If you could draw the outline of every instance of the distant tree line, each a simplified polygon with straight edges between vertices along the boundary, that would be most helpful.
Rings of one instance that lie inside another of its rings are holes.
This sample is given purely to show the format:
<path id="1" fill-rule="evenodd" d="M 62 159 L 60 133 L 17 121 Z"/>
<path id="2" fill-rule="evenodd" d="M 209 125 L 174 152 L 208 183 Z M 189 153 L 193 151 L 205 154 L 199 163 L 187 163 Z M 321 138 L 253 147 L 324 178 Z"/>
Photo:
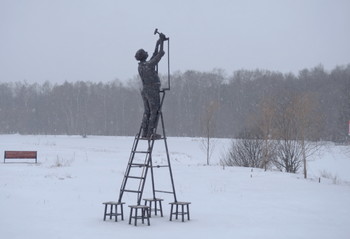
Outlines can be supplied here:
<path id="1" fill-rule="evenodd" d="M 297 138 L 338 141 L 346 140 L 348 123 L 350 119 L 350 65 L 335 68 L 329 72 L 321 66 L 300 71 L 298 75 L 262 70 L 238 70 L 228 77 L 221 69 L 210 72 L 187 71 L 174 73 L 171 77 L 171 91 L 167 93 L 163 109 L 168 136 L 206 136 L 210 130 L 211 137 L 240 137 L 248 131 L 254 131 L 263 139 L 269 137 L 282 138 L 286 135 L 291 138 Z M 52 84 L 47 82 L 42 84 L 29 84 L 25 82 L 9 83 L 0 83 L 0 133 L 91 135 L 135 135 L 140 125 L 143 111 L 139 81 L 136 77 L 126 84 L 115 81 L 107 83 L 78 82 L 74 83 Z M 290 132 L 276 132 L 277 126 L 282 124 L 299 125 L 298 134 L 290 128 Z"/>

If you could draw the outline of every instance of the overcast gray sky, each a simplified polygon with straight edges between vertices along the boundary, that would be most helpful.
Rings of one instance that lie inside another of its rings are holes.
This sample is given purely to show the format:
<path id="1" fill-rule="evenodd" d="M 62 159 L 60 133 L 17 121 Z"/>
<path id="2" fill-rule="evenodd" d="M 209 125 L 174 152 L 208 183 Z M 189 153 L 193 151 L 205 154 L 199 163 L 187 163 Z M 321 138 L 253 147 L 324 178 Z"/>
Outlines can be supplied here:
<path id="1" fill-rule="evenodd" d="M 170 37 L 171 72 L 191 70 L 210 71 L 216 68 L 223 69 L 229 76 L 234 70 L 245 69 L 249 70 L 264 69 L 297 73 L 301 69 L 314 67 L 320 63 L 329 71 L 337 65 L 346 65 L 350 63 L 350 1 L 346 0 L 208 0 L 138 0 L 0 0 L 0 82 L 20 81 L 25 80 L 31 83 L 48 81 L 60 83 L 66 81 L 100 81 L 105 82 L 117 79 L 124 81 L 137 75 L 137 63 L 134 57 L 136 50 L 143 47 L 151 54 L 157 37 L 153 35 L 155 27 Z M 166 73 L 166 57 L 162 63 L 160 71 Z"/>

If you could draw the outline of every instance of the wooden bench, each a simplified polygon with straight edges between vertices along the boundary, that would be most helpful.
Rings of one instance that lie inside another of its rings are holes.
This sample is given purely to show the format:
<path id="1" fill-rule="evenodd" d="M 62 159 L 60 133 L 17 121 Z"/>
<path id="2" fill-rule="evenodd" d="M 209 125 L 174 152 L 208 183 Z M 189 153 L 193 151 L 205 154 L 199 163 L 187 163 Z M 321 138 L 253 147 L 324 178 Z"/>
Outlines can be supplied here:
<path id="1" fill-rule="evenodd" d="M 6 159 L 35 159 L 35 163 L 37 163 L 37 151 L 5 151 L 4 154 L 4 163 L 6 163 Z"/>

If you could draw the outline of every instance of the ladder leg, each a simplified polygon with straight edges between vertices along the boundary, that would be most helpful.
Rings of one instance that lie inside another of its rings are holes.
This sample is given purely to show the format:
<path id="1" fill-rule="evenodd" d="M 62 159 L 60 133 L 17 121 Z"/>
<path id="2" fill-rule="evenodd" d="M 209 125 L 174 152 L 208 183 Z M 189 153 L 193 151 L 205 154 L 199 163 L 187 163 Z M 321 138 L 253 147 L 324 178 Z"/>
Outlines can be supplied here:
<path id="1" fill-rule="evenodd" d="M 167 142 L 165 128 L 163 116 L 162 112 L 160 112 L 160 115 L 163 132 L 164 138 L 164 143 L 166 151 L 167 160 L 169 171 L 169 173 L 171 181 L 173 194 L 174 198 L 174 202 L 177 202 L 176 192 L 175 188 L 174 179 L 172 171 L 170 159 L 168 147 Z"/>

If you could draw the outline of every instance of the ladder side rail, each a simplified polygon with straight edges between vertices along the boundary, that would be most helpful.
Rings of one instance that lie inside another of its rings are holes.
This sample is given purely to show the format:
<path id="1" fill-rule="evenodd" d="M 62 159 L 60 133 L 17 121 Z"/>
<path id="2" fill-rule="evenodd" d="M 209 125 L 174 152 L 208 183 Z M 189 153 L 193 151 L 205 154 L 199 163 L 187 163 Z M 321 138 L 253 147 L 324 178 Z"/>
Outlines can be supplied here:
<path id="1" fill-rule="evenodd" d="M 144 188 L 146 181 L 148 170 L 149 166 L 148 159 L 150 156 L 151 155 L 147 154 L 145 160 L 144 166 L 141 173 L 141 178 L 142 176 L 143 180 L 140 180 L 138 188 L 138 192 L 139 192 L 137 196 L 137 205 L 140 205 L 143 193 Z"/>
<path id="2" fill-rule="evenodd" d="M 165 90 L 160 90 L 160 93 L 162 93 L 161 101 L 160 104 L 159 111 L 161 111 L 165 97 Z"/>
<path id="3" fill-rule="evenodd" d="M 160 89 L 160 93 L 162 93 L 161 100 L 159 108 L 157 112 L 157 116 L 156 123 L 155 132 L 154 132 L 156 135 L 158 126 L 160 115 L 161 115 L 161 111 L 165 97 L 165 89 L 161 90 Z M 152 154 L 150 156 L 151 180 L 152 188 L 152 194 L 154 199 L 156 198 L 156 194 L 155 183 L 153 167 Z M 151 149 L 151 154 L 153 152 L 153 148 L 155 141 L 155 139 L 151 139 L 151 141 L 149 141 L 149 146 Z M 164 133 L 164 129 L 163 127 L 163 131 Z M 165 135 L 164 136 L 165 138 Z"/>
<path id="4" fill-rule="evenodd" d="M 160 93 L 162 93 L 160 105 L 157 112 L 156 122 L 155 127 L 155 131 L 154 133 L 156 134 L 159 122 L 160 113 L 162 109 L 163 104 L 165 97 L 165 90 L 160 90 Z"/>
<path id="5" fill-rule="evenodd" d="M 121 202 L 125 188 L 125 187 L 127 183 L 128 177 L 130 173 L 131 167 L 135 154 L 135 152 L 137 148 L 140 136 L 141 130 L 141 126 L 139 132 L 137 135 L 136 135 L 133 143 L 131 152 L 129 158 L 125 173 L 123 179 L 121 186 L 120 191 L 118 202 Z"/>
<path id="6" fill-rule="evenodd" d="M 152 188 L 153 196 L 154 200 L 156 198 L 155 193 L 155 183 L 154 176 L 153 165 L 152 154 L 150 154 L 150 161 L 149 159 L 150 164 L 149 167 L 150 165 L 151 175 L 151 180 Z M 153 149 L 155 141 L 153 138 L 153 140 L 149 142 L 149 146 L 151 150 L 152 153 L 153 151 Z"/>
<path id="7" fill-rule="evenodd" d="M 162 112 L 162 109 L 161 111 L 164 102 L 165 96 L 165 91 L 164 89 L 159 92 L 162 93 L 160 106 L 158 110 L 158 114 L 156 124 L 156 130 L 154 131 L 157 131 L 157 127 L 159 122 L 159 118 L 161 120 L 161 124 L 163 133 L 163 137 L 166 151 L 167 161 L 168 163 L 167 167 L 169 168 L 169 172 L 172 186 L 172 193 L 174 197 L 174 201 L 177 202 L 176 192 L 175 187 L 174 180 L 171 167 L 169 152 L 167 144 L 165 128 L 164 120 Z M 162 192 L 164 191 L 156 190 L 155 187 L 155 183 L 153 169 L 153 165 L 151 165 L 152 188 L 153 193 L 153 197 L 156 198 L 156 192 Z M 153 149 L 154 139 L 152 139 L 152 151 Z"/>
<path id="8" fill-rule="evenodd" d="M 165 129 L 164 121 L 162 112 L 160 112 L 160 115 L 163 132 L 164 138 L 164 144 L 165 146 L 167 159 L 168 163 L 169 171 L 172 187 L 174 198 L 174 202 L 177 202 L 176 192 L 175 188 L 174 179 L 172 171 L 170 159 L 168 147 L 167 143 L 167 139 Z"/>

